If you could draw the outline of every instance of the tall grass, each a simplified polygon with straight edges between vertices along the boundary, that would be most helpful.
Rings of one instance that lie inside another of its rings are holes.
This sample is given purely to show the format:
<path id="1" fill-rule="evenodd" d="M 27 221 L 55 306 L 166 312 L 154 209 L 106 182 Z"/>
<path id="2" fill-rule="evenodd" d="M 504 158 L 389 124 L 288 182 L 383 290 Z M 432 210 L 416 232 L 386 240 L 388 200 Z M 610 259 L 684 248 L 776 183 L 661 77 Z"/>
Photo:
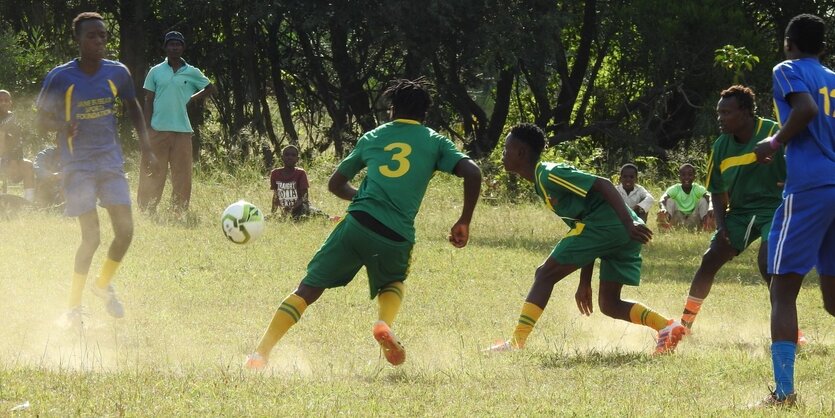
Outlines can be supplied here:
<path id="1" fill-rule="evenodd" d="M 655 343 L 649 329 L 610 319 L 597 312 L 590 318 L 579 315 L 573 299 L 577 274 L 559 283 L 524 352 L 484 357 L 478 350 L 510 333 L 535 270 L 566 230 L 560 221 L 536 203 L 480 205 L 473 223 L 470 246 L 454 250 L 445 238 L 460 209 L 462 192 L 459 179 L 441 174 L 434 179 L 417 220 L 417 241 L 405 302 L 394 328 L 409 351 L 405 366 L 388 367 L 369 331 L 376 316 L 376 302 L 369 300 L 364 271 L 348 287 L 328 291 L 274 349 L 270 369 L 257 374 L 241 369 L 244 356 L 251 351 L 279 304 L 304 275 L 306 263 L 333 227 L 326 219 L 299 223 L 271 220 L 261 240 L 239 247 L 222 237 L 218 220 L 225 205 L 244 197 L 268 212 L 270 199 L 267 180 L 253 166 L 228 175 L 198 170 L 190 216 L 184 222 L 166 213 L 152 218 L 135 213 L 136 236 L 114 282 L 128 309 L 125 319 L 112 321 L 89 291 L 83 296 L 91 314 L 84 334 L 62 332 L 52 324 L 65 307 L 79 229 L 75 220 L 48 213 L 28 213 L 0 224 L 0 296 L 0 415 L 10 414 L 11 407 L 30 401 L 26 414 L 50 416 L 162 416 L 417 415 L 744 416 L 772 413 L 746 410 L 747 405 L 765 396 L 771 381 L 767 291 L 755 269 L 755 251 L 747 251 L 723 269 L 695 325 L 695 334 L 684 341 L 675 355 L 657 358 L 648 355 Z M 638 300 L 672 317 L 680 314 L 689 283 L 710 237 L 707 233 L 658 233 L 645 250 L 642 286 L 624 289 L 624 297 Z M 797 380 L 803 403 L 798 413 L 831 417 L 835 412 L 832 360 L 835 352 L 835 321 L 823 311 L 816 277 L 809 277 L 799 299 L 800 323 L 812 342 L 798 355 Z M 312 203 L 331 214 L 342 214 L 347 204 L 326 193 L 325 183 L 333 165 L 310 170 Z M 90 274 L 97 272 L 111 234 L 107 216 L 101 209 L 103 241 Z"/>

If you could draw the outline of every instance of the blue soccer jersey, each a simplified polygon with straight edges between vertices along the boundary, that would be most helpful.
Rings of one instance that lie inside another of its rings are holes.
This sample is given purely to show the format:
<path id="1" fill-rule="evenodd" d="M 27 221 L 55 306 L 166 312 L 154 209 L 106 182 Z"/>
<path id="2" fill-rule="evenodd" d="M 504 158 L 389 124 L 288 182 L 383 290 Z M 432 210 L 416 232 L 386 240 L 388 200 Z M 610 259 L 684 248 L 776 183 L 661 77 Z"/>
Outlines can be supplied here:
<path id="1" fill-rule="evenodd" d="M 100 68 L 94 75 L 88 75 L 81 70 L 77 59 L 52 69 L 45 78 L 36 105 L 39 112 L 43 112 L 57 121 L 68 123 L 76 122 L 78 128 L 75 136 L 70 136 L 63 130 L 58 132 L 58 141 L 65 169 L 94 163 L 100 167 L 121 167 L 123 163 L 121 148 L 117 140 L 116 99 L 135 100 L 135 91 L 129 71 L 124 65 L 116 61 L 103 60 Z"/>
<path id="2" fill-rule="evenodd" d="M 818 114 L 808 125 L 807 129 L 792 139 L 786 147 L 785 155 L 787 174 L 784 193 L 789 194 L 828 185 L 835 185 L 835 73 L 821 64 L 816 58 L 805 58 L 794 60 L 786 60 L 773 68 L 773 94 L 776 112 L 781 125 L 785 124 L 791 110 L 787 97 L 793 93 L 809 93 L 816 102 L 819 110 Z"/>

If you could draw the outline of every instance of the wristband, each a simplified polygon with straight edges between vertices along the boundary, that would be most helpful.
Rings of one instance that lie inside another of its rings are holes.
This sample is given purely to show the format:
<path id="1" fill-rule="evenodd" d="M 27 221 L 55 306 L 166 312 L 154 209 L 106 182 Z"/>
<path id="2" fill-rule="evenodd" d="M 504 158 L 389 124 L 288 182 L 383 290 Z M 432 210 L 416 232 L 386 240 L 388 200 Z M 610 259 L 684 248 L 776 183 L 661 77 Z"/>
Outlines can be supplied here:
<path id="1" fill-rule="evenodd" d="M 772 150 L 776 150 L 783 144 L 776 140 L 776 137 L 772 136 L 769 142 L 770 146 Z"/>

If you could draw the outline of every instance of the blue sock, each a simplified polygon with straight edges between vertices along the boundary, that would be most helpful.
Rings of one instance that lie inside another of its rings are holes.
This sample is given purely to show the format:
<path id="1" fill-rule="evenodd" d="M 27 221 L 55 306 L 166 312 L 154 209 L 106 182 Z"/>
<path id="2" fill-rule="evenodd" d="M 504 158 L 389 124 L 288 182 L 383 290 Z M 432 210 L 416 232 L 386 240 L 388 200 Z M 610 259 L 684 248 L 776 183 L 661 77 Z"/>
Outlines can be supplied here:
<path id="1" fill-rule="evenodd" d="M 775 394 L 779 399 L 783 399 L 794 392 L 794 367 L 796 351 L 796 343 L 787 341 L 772 342 L 771 348 L 774 376 L 776 385 Z"/>

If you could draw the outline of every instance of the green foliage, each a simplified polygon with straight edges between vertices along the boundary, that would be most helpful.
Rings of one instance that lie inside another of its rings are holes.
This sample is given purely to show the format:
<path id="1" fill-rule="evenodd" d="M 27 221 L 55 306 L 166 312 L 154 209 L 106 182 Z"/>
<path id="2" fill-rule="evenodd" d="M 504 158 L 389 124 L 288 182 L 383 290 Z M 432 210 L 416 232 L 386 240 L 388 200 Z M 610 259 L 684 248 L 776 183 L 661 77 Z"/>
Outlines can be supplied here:
<path id="1" fill-rule="evenodd" d="M 745 72 L 749 72 L 753 70 L 753 66 L 760 61 L 759 57 L 750 53 L 745 46 L 737 47 L 732 45 L 726 45 L 721 48 L 715 50 L 716 55 L 714 60 L 715 64 L 733 72 L 733 83 L 737 84 L 743 80 Z"/>
<path id="2" fill-rule="evenodd" d="M 37 91 L 43 78 L 51 67 L 54 66 L 53 59 L 49 53 L 51 45 L 45 37 L 42 28 L 33 25 L 26 30 L 16 31 L 7 26 L 0 31 L 0 42 L 3 46 L 0 50 L 0 88 L 8 90 L 15 94 L 31 94 Z"/>

